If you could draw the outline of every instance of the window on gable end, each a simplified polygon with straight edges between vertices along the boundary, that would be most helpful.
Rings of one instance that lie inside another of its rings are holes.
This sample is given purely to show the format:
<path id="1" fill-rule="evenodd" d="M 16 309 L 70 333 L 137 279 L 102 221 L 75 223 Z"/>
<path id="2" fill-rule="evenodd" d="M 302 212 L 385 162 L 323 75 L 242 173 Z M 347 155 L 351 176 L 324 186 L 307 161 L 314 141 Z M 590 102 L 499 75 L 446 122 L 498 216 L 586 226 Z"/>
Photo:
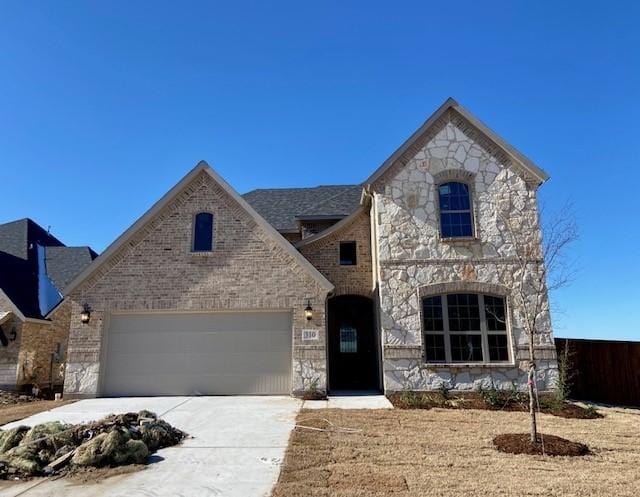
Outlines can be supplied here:
<path id="1" fill-rule="evenodd" d="M 209 252 L 213 250 L 213 227 L 214 219 L 213 214 L 205 212 L 196 214 L 194 218 L 192 252 Z"/>
<path id="2" fill-rule="evenodd" d="M 438 188 L 440 217 L 440 230 L 442 238 L 473 237 L 473 226 L 471 197 L 469 185 L 458 182 L 449 182 L 440 185 Z"/>

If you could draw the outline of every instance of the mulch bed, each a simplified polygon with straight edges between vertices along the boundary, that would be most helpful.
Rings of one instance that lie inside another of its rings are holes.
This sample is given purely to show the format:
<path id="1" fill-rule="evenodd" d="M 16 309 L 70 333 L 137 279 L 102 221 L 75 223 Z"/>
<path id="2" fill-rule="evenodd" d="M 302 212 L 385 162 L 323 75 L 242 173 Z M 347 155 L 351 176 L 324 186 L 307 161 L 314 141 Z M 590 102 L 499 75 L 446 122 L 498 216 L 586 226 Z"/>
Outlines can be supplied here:
<path id="1" fill-rule="evenodd" d="M 517 412 L 529 412 L 528 401 L 514 399 L 505 394 L 505 398 L 501 401 L 489 403 L 478 392 L 456 393 L 450 393 L 446 399 L 438 391 L 432 392 L 399 392 L 388 395 L 389 401 L 398 409 L 430 409 L 435 408 L 458 409 L 474 409 Z M 598 419 L 604 416 L 596 410 L 585 408 L 579 405 L 568 402 L 559 402 L 549 395 L 540 395 L 540 412 L 569 419 Z"/>
<path id="2" fill-rule="evenodd" d="M 496 436 L 493 440 L 496 449 L 502 452 L 513 454 L 542 455 L 553 456 L 582 456 L 589 455 L 592 453 L 587 446 L 581 443 L 575 442 L 553 435 L 549 435 L 539 434 L 539 441 L 535 443 L 531 442 L 531 434 L 521 433 L 515 434 L 504 434 Z"/>
<path id="3" fill-rule="evenodd" d="M 300 400 L 310 401 L 317 400 L 327 400 L 328 397 L 327 397 L 326 393 L 320 392 L 319 392 L 306 391 L 299 395 Z"/>
<path id="4" fill-rule="evenodd" d="M 27 403 L 39 400 L 38 399 L 30 395 L 21 394 L 17 392 L 10 391 L 4 390 L 0 390 L 0 406 L 13 405 Z"/>

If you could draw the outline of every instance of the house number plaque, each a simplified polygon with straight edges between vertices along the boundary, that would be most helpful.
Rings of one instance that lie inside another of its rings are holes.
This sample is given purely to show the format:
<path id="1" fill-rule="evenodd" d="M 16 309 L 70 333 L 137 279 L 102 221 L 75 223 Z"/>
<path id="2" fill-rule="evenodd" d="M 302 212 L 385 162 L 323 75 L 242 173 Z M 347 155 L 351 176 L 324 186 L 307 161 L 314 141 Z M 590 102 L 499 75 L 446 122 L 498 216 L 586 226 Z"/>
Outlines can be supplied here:
<path id="1" fill-rule="evenodd" d="M 317 341 L 319 338 L 319 331 L 316 329 L 303 329 L 302 332 L 302 340 L 305 341 Z"/>

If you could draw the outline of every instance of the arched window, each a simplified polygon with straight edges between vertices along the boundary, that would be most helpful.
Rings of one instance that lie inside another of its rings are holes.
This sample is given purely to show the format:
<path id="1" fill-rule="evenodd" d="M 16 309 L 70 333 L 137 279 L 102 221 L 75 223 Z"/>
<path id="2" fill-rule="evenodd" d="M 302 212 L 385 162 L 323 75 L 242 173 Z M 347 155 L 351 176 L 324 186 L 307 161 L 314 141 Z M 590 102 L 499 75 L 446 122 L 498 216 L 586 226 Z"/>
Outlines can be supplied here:
<path id="1" fill-rule="evenodd" d="M 213 245 L 213 214 L 205 212 L 196 214 L 194 220 L 193 237 L 192 252 L 208 252 L 212 251 Z"/>
<path id="2" fill-rule="evenodd" d="M 473 237 L 473 227 L 471 203 L 471 198 L 468 184 L 457 182 L 449 182 L 440 185 L 438 189 L 439 197 L 440 221 L 441 234 L 442 238 Z"/>

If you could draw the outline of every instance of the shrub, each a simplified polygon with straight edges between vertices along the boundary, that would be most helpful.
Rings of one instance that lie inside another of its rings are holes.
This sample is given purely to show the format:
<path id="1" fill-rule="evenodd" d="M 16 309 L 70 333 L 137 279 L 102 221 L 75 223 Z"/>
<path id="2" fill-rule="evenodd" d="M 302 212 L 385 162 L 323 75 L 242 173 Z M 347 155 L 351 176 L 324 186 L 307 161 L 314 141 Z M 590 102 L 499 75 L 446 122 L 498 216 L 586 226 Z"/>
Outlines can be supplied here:
<path id="1" fill-rule="evenodd" d="M 451 400 L 450 393 L 450 389 L 448 385 L 443 381 L 440 385 L 438 389 L 439 394 L 441 398 L 442 403 L 446 403 L 447 401 Z"/>
<path id="2" fill-rule="evenodd" d="M 496 408 L 504 408 L 516 404 L 522 405 L 528 403 L 528 394 L 518 389 L 517 385 L 514 381 L 510 389 L 497 389 L 492 380 L 491 387 L 486 389 L 481 386 L 478 391 L 482 399 L 488 406 Z"/>
<path id="3" fill-rule="evenodd" d="M 568 340 L 566 339 L 562 352 L 558 357 L 558 377 L 556 395 L 561 402 L 567 401 L 570 395 L 572 385 L 573 375 L 572 353 L 569 346 Z"/>
<path id="4" fill-rule="evenodd" d="M 503 407 L 505 402 L 504 401 L 504 396 L 502 392 L 496 388 L 494 383 L 492 381 L 490 388 L 486 389 L 480 385 L 478 392 L 484 402 L 488 405 L 492 407 Z"/>
<path id="5" fill-rule="evenodd" d="M 420 403 L 419 400 L 419 395 L 418 393 L 407 388 L 406 388 L 399 394 L 399 400 L 402 406 L 406 408 L 414 408 L 418 407 Z"/>

